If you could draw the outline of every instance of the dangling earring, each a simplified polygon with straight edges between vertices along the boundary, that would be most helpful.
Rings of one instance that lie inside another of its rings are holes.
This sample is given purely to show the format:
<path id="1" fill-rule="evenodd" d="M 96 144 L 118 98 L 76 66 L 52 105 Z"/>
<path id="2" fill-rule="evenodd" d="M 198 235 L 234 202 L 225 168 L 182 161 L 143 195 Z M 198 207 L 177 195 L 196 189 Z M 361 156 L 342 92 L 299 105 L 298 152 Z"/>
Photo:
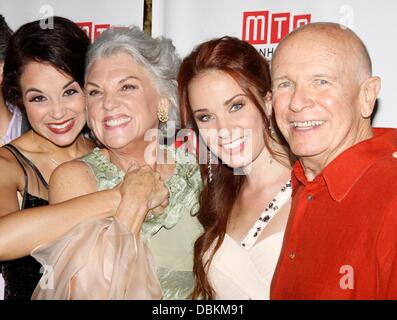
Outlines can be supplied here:
<path id="1" fill-rule="evenodd" d="M 169 117 L 168 110 L 163 109 L 159 109 L 157 113 L 157 114 L 159 121 L 163 123 L 168 121 Z"/>
<path id="2" fill-rule="evenodd" d="M 271 150 L 269 150 L 269 151 L 273 151 L 275 148 L 275 143 L 274 139 L 276 138 L 276 133 L 274 127 L 272 123 L 272 118 L 271 113 L 269 116 L 268 114 L 269 124 L 269 130 L 270 134 L 271 146 L 270 145 Z M 273 162 L 273 157 L 271 153 L 272 152 L 269 152 L 269 164 L 272 164 Z"/>
<path id="3" fill-rule="evenodd" d="M 272 123 L 272 118 L 270 114 L 269 116 L 269 129 L 271 136 L 271 137 L 275 138 L 276 133 L 274 127 Z"/>
<path id="4" fill-rule="evenodd" d="M 159 121 L 163 123 L 167 122 L 169 119 L 168 107 L 169 107 L 168 99 L 164 98 L 162 98 L 159 103 L 157 114 Z"/>
<path id="5" fill-rule="evenodd" d="M 211 166 L 212 160 L 212 154 L 210 150 L 208 150 L 208 182 L 211 183 L 213 179 L 212 168 L 212 164 Z"/>

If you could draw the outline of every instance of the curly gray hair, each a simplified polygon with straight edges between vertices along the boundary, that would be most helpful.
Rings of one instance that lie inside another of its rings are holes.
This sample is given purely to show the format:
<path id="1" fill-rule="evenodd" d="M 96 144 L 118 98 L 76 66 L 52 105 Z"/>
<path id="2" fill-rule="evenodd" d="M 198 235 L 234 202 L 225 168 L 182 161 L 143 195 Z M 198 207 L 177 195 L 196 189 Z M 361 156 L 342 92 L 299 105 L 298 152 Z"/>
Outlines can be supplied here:
<path id="1" fill-rule="evenodd" d="M 86 74 L 91 66 L 97 59 L 110 56 L 119 52 L 127 52 L 138 63 L 142 65 L 148 72 L 152 79 L 156 88 L 161 96 L 168 98 L 170 103 L 169 114 L 169 121 L 174 121 L 176 128 L 180 128 L 177 85 L 177 75 L 181 60 L 176 51 L 171 40 L 163 37 L 159 38 L 153 38 L 145 34 L 136 26 L 131 26 L 127 28 L 110 28 L 102 33 L 100 37 L 91 45 L 88 51 L 86 59 Z M 164 131 L 166 128 L 161 123 L 160 128 Z"/>

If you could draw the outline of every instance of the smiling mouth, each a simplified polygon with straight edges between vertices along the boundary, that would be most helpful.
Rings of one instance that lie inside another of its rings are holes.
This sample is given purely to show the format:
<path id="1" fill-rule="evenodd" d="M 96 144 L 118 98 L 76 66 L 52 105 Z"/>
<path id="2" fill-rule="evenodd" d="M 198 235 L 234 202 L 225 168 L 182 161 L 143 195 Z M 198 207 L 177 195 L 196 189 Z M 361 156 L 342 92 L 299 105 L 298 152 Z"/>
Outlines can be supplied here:
<path id="1" fill-rule="evenodd" d="M 66 121 L 62 123 L 58 124 L 51 123 L 47 124 L 49 128 L 57 130 L 62 130 L 66 128 L 73 122 L 74 118 L 71 119 Z"/>
<path id="2" fill-rule="evenodd" d="M 318 127 L 324 124 L 325 122 L 326 121 L 316 120 L 312 120 L 310 121 L 293 121 L 292 124 L 293 128 L 296 129 L 309 129 Z"/>
<path id="3" fill-rule="evenodd" d="M 231 151 L 238 149 L 240 149 L 244 143 L 246 141 L 247 137 L 243 137 L 238 139 L 237 139 L 233 141 L 232 142 L 227 144 L 223 144 L 222 147 L 226 150 L 230 152 Z"/>
<path id="4" fill-rule="evenodd" d="M 116 119 L 112 119 L 105 121 L 104 122 L 106 127 L 113 128 L 113 127 L 117 127 L 130 122 L 131 120 L 131 118 L 129 117 L 123 117 Z"/>

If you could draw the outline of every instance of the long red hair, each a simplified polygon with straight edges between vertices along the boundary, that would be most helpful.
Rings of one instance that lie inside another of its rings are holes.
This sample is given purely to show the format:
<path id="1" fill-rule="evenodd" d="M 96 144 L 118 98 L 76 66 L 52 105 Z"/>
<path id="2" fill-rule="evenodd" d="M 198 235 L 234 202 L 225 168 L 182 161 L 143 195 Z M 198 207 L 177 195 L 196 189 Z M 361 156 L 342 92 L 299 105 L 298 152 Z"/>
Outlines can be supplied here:
<path id="1" fill-rule="evenodd" d="M 236 81 L 247 96 L 254 104 L 259 111 L 263 121 L 264 134 L 266 146 L 269 150 L 268 141 L 270 136 L 269 129 L 269 121 L 264 108 L 264 98 L 271 89 L 271 81 L 268 61 L 253 47 L 244 41 L 231 37 L 223 37 L 202 43 L 197 47 L 182 62 L 178 77 L 178 86 L 182 128 L 193 128 L 198 135 L 198 129 L 193 116 L 188 95 L 188 86 L 192 79 L 204 72 L 210 70 L 218 70 L 227 73 Z M 194 247 L 194 265 L 193 270 L 195 278 L 195 286 L 192 296 L 193 298 L 214 299 L 214 291 L 209 282 L 207 276 L 208 268 L 216 251 L 218 250 L 224 239 L 229 216 L 237 196 L 245 179 L 244 175 L 234 175 L 233 170 L 220 162 L 212 165 L 212 182 L 208 183 L 208 164 L 200 165 L 204 186 L 200 196 L 200 207 L 197 216 L 204 229 L 203 233 L 196 241 Z M 209 257 L 205 255 L 214 243 L 213 249 Z"/>

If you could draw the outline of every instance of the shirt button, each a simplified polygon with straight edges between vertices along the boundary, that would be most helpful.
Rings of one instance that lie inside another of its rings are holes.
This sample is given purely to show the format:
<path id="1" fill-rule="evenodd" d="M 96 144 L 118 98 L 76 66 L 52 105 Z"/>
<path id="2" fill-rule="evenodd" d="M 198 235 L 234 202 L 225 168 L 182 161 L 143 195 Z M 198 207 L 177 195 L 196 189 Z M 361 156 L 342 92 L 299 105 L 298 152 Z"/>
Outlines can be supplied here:
<path id="1" fill-rule="evenodd" d="M 314 197 L 313 195 L 309 194 L 307 197 L 308 202 L 309 201 L 312 201 Z"/>
<path id="2" fill-rule="evenodd" d="M 295 252 L 293 251 L 289 254 L 289 258 L 292 259 L 296 258 L 295 257 Z"/>

